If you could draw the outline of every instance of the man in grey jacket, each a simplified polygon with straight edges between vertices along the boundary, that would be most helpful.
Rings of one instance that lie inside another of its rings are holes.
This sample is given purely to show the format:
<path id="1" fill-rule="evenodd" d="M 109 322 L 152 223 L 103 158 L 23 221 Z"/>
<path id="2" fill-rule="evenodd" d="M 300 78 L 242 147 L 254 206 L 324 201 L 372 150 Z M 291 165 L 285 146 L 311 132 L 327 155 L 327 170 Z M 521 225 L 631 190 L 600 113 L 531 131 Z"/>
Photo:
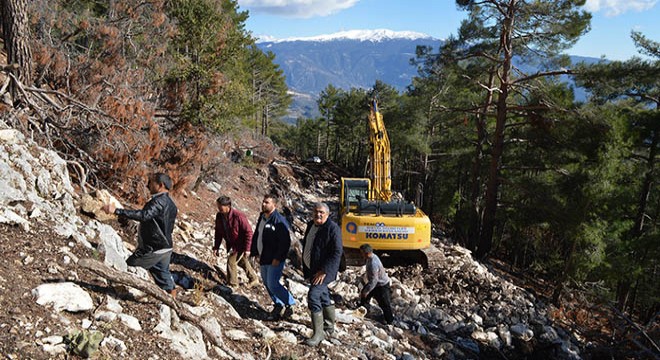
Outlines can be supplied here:
<path id="1" fill-rule="evenodd" d="M 372 247 L 368 244 L 364 244 L 360 246 L 361 255 L 366 259 L 366 272 L 368 281 L 360 292 L 361 306 L 362 304 L 368 311 L 370 307 L 369 303 L 372 297 L 376 299 L 378 304 L 383 311 L 384 319 L 386 324 L 392 324 L 393 320 L 393 315 L 391 305 L 391 297 L 390 280 L 378 256 L 373 253 Z"/>

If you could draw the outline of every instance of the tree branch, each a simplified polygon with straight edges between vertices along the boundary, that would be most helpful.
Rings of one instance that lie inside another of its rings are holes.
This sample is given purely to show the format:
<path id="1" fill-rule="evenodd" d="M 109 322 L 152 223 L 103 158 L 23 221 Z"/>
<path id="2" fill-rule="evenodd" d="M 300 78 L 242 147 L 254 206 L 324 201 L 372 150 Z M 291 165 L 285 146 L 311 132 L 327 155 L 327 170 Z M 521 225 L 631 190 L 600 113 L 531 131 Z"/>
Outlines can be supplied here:
<path id="1" fill-rule="evenodd" d="M 543 72 L 538 72 L 534 74 L 524 77 L 517 79 L 512 83 L 515 84 L 522 82 L 525 82 L 536 78 L 543 77 L 561 75 L 566 75 L 573 74 L 573 71 L 569 69 L 560 69 L 562 70 Z"/>

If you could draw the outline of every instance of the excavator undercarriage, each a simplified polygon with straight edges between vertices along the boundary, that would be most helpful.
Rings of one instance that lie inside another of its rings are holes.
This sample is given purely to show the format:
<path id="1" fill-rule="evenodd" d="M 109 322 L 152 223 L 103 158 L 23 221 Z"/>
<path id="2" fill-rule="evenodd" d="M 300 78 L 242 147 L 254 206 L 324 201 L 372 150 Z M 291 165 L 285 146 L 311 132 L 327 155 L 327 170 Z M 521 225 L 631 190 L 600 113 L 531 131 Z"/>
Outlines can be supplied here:
<path id="1" fill-rule="evenodd" d="M 379 256 L 385 267 L 403 266 L 413 264 L 419 264 L 425 269 L 437 267 L 445 258 L 443 252 L 433 245 L 426 248 L 418 250 L 401 250 L 387 251 L 379 250 L 373 251 Z M 344 260 L 346 265 L 355 266 L 363 266 L 365 262 L 360 253 L 359 249 L 344 248 Z"/>

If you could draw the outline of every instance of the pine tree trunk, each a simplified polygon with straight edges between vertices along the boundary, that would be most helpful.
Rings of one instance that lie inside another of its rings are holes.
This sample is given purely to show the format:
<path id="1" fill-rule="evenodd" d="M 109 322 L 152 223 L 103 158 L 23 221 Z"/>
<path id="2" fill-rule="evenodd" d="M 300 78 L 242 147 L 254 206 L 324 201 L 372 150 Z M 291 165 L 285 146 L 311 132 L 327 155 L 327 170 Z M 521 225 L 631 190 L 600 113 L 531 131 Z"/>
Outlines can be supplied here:
<path id="1" fill-rule="evenodd" d="M 493 90 L 488 90 L 482 111 L 477 117 L 476 124 L 477 140 L 475 146 L 475 156 L 472 166 L 469 215 L 468 232 L 468 238 L 467 245 L 468 249 L 474 252 L 476 250 L 480 234 L 481 212 L 480 206 L 481 180 L 481 169 L 483 161 L 483 146 L 486 141 L 485 118 L 488 110 L 493 99 Z M 488 89 L 492 89 L 494 84 L 495 70 L 492 70 L 489 75 Z"/>
<path id="2" fill-rule="evenodd" d="M 269 107 L 267 106 L 265 107 L 264 124 L 264 131 L 262 135 L 264 136 L 268 136 L 269 132 Z"/>
<path id="3" fill-rule="evenodd" d="M 631 285 L 629 279 L 618 280 L 617 289 L 617 308 L 624 311 L 628 303 L 630 293 Z"/>
<path id="4" fill-rule="evenodd" d="M 638 237 L 643 233 L 644 223 L 649 198 L 654 180 L 654 174 L 655 158 L 657 154 L 659 138 L 659 133 L 656 129 L 653 134 L 648 157 L 647 160 L 647 167 L 638 204 L 638 210 L 633 231 L 633 237 Z"/>
<path id="5" fill-rule="evenodd" d="M 512 40 L 515 6 L 509 6 L 507 16 L 503 23 L 501 42 L 501 47 L 504 52 L 504 59 L 500 77 L 500 91 L 497 102 L 496 125 L 493 142 L 485 199 L 484 213 L 479 241 L 475 255 L 478 258 L 483 258 L 487 256 L 492 247 L 493 235 L 495 223 L 499 190 L 499 182 L 500 169 L 504 145 L 504 134 L 507 117 L 507 102 L 509 90 L 509 81 L 513 55 L 512 46 Z"/>
<path id="6" fill-rule="evenodd" d="M 328 117 L 327 121 L 326 132 L 326 144 L 325 148 L 324 157 L 325 159 L 329 159 L 330 144 L 331 132 L 330 120 Z M 336 157 L 335 160 L 336 162 Z"/>
<path id="7" fill-rule="evenodd" d="M 14 74 L 19 81 L 24 84 L 30 86 L 32 85 L 32 54 L 29 46 L 30 30 L 28 21 L 27 0 L 2 0 L 2 20 L 3 32 L 8 64 L 17 64 L 18 68 L 14 70 Z M 17 89 L 12 83 L 11 90 L 12 98 L 16 100 Z"/>

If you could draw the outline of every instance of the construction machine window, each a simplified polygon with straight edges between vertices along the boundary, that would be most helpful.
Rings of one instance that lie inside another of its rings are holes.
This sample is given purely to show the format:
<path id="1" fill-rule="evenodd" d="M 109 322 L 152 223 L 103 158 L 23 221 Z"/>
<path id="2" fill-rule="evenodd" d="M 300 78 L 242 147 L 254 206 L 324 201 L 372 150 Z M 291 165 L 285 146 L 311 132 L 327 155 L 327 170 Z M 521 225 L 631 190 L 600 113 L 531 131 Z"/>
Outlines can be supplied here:
<path id="1" fill-rule="evenodd" d="M 368 198 L 370 185 L 368 180 L 345 180 L 345 190 L 346 202 L 350 210 L 353 211 L 357 208 L 361 200 L 367 200 Z"/>

